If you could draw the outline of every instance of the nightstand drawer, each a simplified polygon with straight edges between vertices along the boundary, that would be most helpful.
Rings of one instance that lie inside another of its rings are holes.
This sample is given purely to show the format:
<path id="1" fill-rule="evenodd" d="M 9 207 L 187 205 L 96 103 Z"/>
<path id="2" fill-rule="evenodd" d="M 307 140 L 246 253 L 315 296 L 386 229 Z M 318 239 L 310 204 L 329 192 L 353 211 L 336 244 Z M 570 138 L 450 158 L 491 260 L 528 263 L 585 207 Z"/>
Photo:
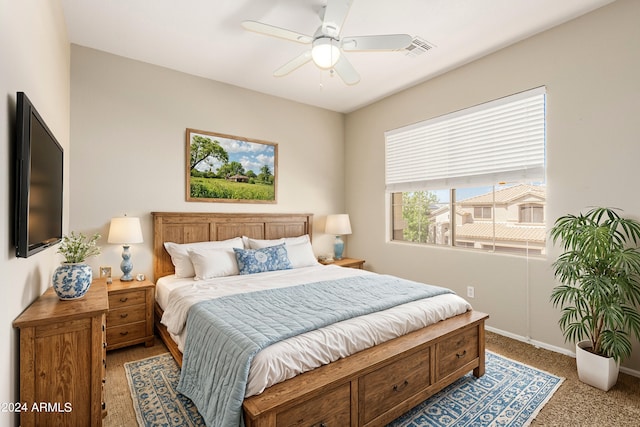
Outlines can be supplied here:
<path id="1" fill-rule="evenodd" d="M 117 309 L 123 307 L 141 304 L 145 303 L 146 299 L 144 290 L 133 290 L 133 291 L 114 293 L 109 294 L 109 310 Z"/>
<path id="2" fill-rule="evenodd" d="M 123 308 L 109 310 L 107 317 L 107 327 L 110 328 L 120 325 L 145 321 L 146 315 L 146 308 L 144 304 L 134 306 L 126 306 Z"/>
<path id="3" fill-rule="evenodd" d="M 114 327 L 107 327 L 107 342 L 108 346 L 116 345 L 125 342 L 139 339 L 145 337 L 146 326 L 146 322 L 140 322 L 136 323 L 132 323 Z"/>

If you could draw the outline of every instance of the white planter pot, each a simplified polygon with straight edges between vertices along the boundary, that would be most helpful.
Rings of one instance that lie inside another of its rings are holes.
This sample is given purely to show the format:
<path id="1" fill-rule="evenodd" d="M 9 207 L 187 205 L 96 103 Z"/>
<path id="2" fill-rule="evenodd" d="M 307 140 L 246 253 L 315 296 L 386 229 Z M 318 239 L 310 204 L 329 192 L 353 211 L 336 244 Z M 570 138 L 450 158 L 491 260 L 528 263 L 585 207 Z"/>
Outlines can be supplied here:
<path id="1" fill-rule="evenodd" d="M 616 363 L 614 359 L 600 356 L 585 350 L 585 348 L 592 348 L 591 341 L 587 340 L 576 343 L 576 359 L 578 374 L 580 381 L 605 391 L 607 391 L 616 384 L 619 371 L 619 363 Z"/>
<path id="2" fill-rule="evenodd" d="M 80 298 L 84 296 L 90 287 L 92 280 L 92 270 L 89 265 L 82 263 L 62 263 L 55 271 L 52 280 L 54 290 L 61 300 L 71 300 Z"/>

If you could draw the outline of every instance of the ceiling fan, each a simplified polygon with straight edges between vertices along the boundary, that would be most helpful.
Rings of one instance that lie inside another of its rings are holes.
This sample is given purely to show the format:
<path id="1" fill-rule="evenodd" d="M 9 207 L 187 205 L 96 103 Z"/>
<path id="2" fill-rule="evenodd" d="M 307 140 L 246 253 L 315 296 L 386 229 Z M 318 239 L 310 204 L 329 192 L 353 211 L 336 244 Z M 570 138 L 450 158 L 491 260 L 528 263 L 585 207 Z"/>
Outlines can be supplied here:
<path id="1" fill-rule="evenodd" d="M 412 43 L 412 37 L 407 34 L 398 34 L 340 37 L 343 24 L 349 11 L 353 0 L 327 0 L 327 5 L 322 9 L 321 14 L 322 23 L 312 36 L 250 20 L 242 22 L 243 28 L 265 35 L 277 37 L 304 44 L 310 44 L 311 48 L 276 70 L 273 75 L 278 77 L 286 75 L 310 61 L 314 62 L 319 68 L 334 70 L 346 84 L 351 85 L 357 84 L 360 80 L 360 76 L 343 53 L 349 51 L 386 51 L 404 49 Z"/>

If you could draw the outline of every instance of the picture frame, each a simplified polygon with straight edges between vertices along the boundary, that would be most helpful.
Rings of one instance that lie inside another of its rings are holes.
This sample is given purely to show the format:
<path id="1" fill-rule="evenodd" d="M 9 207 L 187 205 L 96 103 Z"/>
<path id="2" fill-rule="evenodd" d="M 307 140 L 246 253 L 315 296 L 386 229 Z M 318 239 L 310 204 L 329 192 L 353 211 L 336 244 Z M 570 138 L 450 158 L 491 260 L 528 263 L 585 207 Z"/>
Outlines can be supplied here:
<path id="1" fill-rule="evenodd" d="M 112 270 L 110 266 L 101 266 L 99 269 L 100 278 L 111 278 Z"/>
<path id="2" fill-rule="evenodd" d="M 186 201 L 192 202 L 268 203 L 277 203 L 277 166 L 278 144 L 271 142 L 187 128 L 186 133 Z"/>

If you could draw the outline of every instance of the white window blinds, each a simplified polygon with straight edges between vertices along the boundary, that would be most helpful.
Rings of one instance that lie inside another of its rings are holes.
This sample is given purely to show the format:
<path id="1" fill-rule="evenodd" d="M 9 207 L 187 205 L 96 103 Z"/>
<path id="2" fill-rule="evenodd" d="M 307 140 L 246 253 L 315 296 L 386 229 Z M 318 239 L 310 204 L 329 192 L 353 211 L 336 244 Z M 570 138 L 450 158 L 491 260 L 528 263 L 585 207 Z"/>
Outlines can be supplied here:
<path id="1" fill-rule="evenodd" d="M 544 181 L 545 153 L 545 88 L 541 87 L 391 131 L 385 132 L 386 150 L 386 189 L 390 192 L 398 192 L 489 185 L 499 182 L 525 182 Z"/>

